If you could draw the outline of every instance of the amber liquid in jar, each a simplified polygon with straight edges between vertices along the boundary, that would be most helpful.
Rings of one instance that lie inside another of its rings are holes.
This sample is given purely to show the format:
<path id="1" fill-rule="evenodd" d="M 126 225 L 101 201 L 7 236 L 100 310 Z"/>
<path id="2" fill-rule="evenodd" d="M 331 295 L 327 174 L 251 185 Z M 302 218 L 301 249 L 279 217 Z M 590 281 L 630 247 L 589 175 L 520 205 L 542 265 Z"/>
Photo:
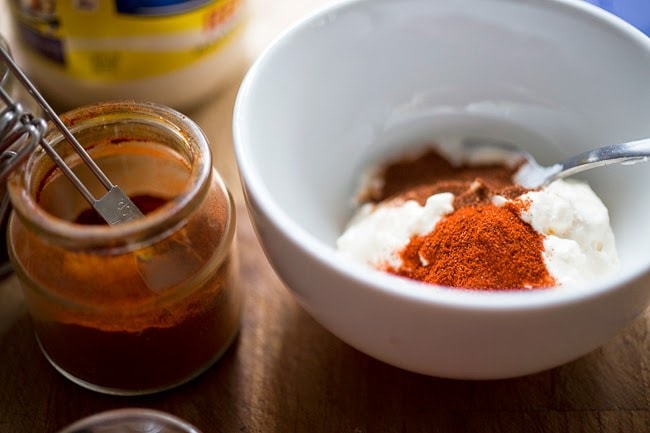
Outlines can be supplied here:
<path id="1" fill-rule="evenodd" d="M 91 155 L 112 181 L 123 189 L 147 215 L 140 222 L 148 228 L 122 233 L 128 226 L 106 226 L 57 168 L 35 170 L 34 199 L 37 206 L 53 218 L 67 222 L 71 230 L 88 234 L 88 241 L 78 232 L 73 239 L 44 236 L 21 217 L 14 217 L 10 225 L 11 251 L 24 290 L 39 342 L 47 358 L 64 375 L 81 385 L 101 392 L 126 395 L 151 393 L 175 386 L 195 377 L 215 362 L 229 345 L 238 331 L 241 300 L 236 285 L 236 258 L 234 248 L 234 209 L 228 192 L 214 172 L 189 195 L 193 180 L 192 167 L 178 152 L 154 141 L 119 137 L 93 142 Z M 74 164 L 75 170 L 85 184 L 100 190 L 83 164 Z"/>

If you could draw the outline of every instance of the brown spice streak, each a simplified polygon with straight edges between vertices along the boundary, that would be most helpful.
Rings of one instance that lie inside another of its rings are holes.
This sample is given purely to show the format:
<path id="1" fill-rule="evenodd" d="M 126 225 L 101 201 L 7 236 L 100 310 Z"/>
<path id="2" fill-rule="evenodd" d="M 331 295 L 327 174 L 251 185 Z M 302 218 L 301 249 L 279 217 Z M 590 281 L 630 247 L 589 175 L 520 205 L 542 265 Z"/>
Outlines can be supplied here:
<path id="1" fill-rule="evenodd" d="M 383 186 L 377 190 L 367 192 L 365 197 L 368 201 L 377 203 L 386 199 L 398 197 L 408 200 L 417 200 L 422 206 L 430 195 L 448 191 L 458 196 L 462 196 L 459 201 L 454 203 L 454 207 L 462 207 L 471 202 L 475 204 L 484 201 L 491 195 L 498 193 L 508 198 L 512 198 L 523 193 L 525 189 L 514 184 L 512 178 L 518 167 L 507 167 L 503 165 L 483 165 L 477 166 L 467 165 L 455 166 L 432 148 L 417 157 L 398 161 L 390 164 L 383 169 L 380 175 L 383 180 Z M 473 190 L 472 186 L 477 181 L 481 188 Z"/>

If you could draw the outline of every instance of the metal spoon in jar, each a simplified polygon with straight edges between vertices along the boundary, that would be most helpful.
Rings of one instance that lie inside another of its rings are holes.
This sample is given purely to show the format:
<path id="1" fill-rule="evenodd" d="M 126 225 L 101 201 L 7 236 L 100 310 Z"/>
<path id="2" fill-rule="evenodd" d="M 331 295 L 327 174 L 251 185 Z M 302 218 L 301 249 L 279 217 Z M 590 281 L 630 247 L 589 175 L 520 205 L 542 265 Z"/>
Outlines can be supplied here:
<path id="1" fill-rule="evenodd" d="M 463 141 L 464 150 L 475 150 L 481 147 L 489 147 L 516 152 L 520 154 L 526 159 L 526 163 L 518 170 L 514 177 L 515 182 L 527 188 L 536 188 L 544 186 L 557 179 L 566 177 L 593 168 L 618 163 L 628 165 L 640 162 L 647 162 L 650 158 L 650 138 L 610 145 L 587 151 L 550 166 L 542 166 L 538 164 L 532 155 L 522 151 L 509 143 L 488 139 L 482 139 L 468 138 Z"/>

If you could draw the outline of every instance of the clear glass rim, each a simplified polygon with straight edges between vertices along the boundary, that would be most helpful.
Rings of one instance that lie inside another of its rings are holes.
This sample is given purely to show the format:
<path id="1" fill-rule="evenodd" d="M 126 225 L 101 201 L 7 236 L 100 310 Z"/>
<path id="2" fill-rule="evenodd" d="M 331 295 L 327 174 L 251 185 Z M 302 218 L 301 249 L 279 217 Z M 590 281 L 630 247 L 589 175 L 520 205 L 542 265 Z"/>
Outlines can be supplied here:
<path id="1" fill-rule="evenodd" d="M 106 115 L 123 115 L 125 119 L 137 117 L 149 120 L 162 129 L 168 129 L 171 133 L 182 136 L 194 160 L 191 164 L 188 188 L 157 211 L 142 218 L 117 226 L 81 225 L 55 217 L 40 207 L 31 191 L 31 185 L 41 180 L 31 178 L 36 165 L 41 158 L 49 158 L 41 148 L 37 149 L 28 159 L 22 167 L 11 174 L 8 179 L 7 186 L 15 214 L 19 216 L 24 223 L 40 233 L 61 243 L 72 243 L 76 246 L 135 245 L 144 240 L 150 240 L 153 235 L 161 236 L 181 222 L 193 209 L 192 203 L 198 203 L 207 192 L 213 175 L 226 194 L 225 186 L 219 176 L 213 173 L 211 155 L 207 139 L 196 123 L 181 113 L 168 107 L 153 103 L 130 101 L 115 101 L 98 103 L 77 108 L 60 116 L 64 123 L 72 129 L 82 129 L 86 124 L 90 127 L 93 120 Z M 59 131 L 49 128 L 47 136 L 59 141 L 63 139 Z"/>
<path id="2" fill-rule="evenodd" d="M 162 426 L 165 430 L 156 430 L 162 433 L 166 432 L 173 433 L 202 433 L 197 428 L 185 421 L 175 416 L 168 413 L 152 409 L 138 408 L 123 408 L 102 412 L 83 418 L 64 428 L 58 433 L 73 433 L 92 432 L 94 428 L 99 428 L 106 432 L 115 431 L 116 433 L 122 430 L 126 423 L 156 422 L 156 427 Z M 117 430 L 109 430 L 112 427 Z"/>

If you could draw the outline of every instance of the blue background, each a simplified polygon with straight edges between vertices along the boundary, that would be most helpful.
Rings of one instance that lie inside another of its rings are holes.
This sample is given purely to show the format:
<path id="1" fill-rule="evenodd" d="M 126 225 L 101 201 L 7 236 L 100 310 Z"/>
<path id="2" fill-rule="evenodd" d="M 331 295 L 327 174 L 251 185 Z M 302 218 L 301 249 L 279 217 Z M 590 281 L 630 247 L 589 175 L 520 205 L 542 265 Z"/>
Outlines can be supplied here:
<path id="1" fill-rule="evenodd" d="M 650 0 L 585 0 L 588 2 L 598 6 L 622 18 L 635 26 L 645 33 L 645 34 L 650 36 Z"/>

